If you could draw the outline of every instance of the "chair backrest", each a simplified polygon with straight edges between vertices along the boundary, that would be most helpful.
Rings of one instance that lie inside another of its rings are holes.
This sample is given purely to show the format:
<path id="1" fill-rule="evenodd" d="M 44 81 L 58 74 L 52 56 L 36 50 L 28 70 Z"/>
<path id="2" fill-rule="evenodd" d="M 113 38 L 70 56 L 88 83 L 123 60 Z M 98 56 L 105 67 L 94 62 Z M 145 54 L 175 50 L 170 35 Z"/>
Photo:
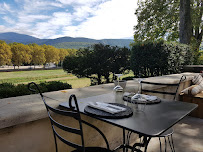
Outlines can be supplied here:
<path id="1" fill-rule="evenodd" d="M 33 82 L 32 82 L 28 84 L 28 86 L 29 90 L 33 92 L 39 92 L 40 95 L 43 101 L 47 111 L 51 123 L 52 131 L 53 129 L 54 138 L 55 142 L 56 152 L 58 151 L 57 143 L 57 139 L 56 138 L 60 139 L 62 142 L 76 149 L 78 149 L 81 151 L 85 152 L 84 141 L 81 118 L 78 105 L 77 100 L 75 95 L 71 95 L 69 99 L 69 107 L 71 107 L 67 109 L 67 111 L 59 109 L 54 108 L 48 105 L 45 100 L 46 96 L 43 95 L 39 88 L 37 84 Z M 78 128 L 74 128 L 60 123 L 56 121 L 56 120 L 51 116 L 55 114 L 71 117 L 75 119 L 75 120 L 79 122 L 79 126 Z M 62 130 L 66 132 L 72 133 L 81 136 L 81 145 L 73 142 L 69 141 L 61 136 L 57 131 L 58 130 Z M 72 98 L 74 101 L 75 106 L 72 106 Z M 58 128 L 57 130 L 55 129 Z"/>
<path id="2" fill-rule="evenodd" d="M 176 97 L 176 96 L 180 83 L 186 79 L 186 76 L 182 76 L 178 82 L 176 83 L 165 83 L 153 82 L 147 81 L 145 80 L 141 81 L 141 93 L 146 94 L 156 94 L 157 96 L 162 95 L 167 95 L 171 96 L 174 101 Z"/>

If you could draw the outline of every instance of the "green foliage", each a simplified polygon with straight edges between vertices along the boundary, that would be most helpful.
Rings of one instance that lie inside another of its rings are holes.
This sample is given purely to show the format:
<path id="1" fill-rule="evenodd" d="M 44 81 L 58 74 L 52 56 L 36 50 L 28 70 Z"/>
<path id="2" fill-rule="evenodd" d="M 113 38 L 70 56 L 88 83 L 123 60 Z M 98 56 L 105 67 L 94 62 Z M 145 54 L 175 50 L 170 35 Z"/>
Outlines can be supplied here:
<path id="1" fill-rule="evenodd" d="M 15 86 L 14 84 L 8 83 L 3 83 L 1 84 L 0 85 L 0 99 L 4 98 L 13 97 L 19 96 L 32 94 L 32 92 L 28 90 L 28 88 L 27 84 L 19 84 Z M 49 82 L 43 82 L 39 84 L 39 87 L 42 92 L 47 92 L 61 90 L 67 89 L 71 89 L 73 87 L 69 84 L 57 81 L 51 81 Z"/>
<path id="2" fill-rule="evenodd" d="M 85 48 L 90 46 L 94 44 L 95 43 L 83 42 L 60 42 L 62 43 L 57 43 L 52 46 L 55 46 L 57 48 L 61 48 L 68 49 L 68 48 L 72 49 L 76 49 Z"/>
<path id="3" fill-rule="evenodd" d="M 99 44 L 97 44 L 93 45 L 93 46 L 78 50 L 76 55 L 74 56 L 68 56 L 64 59 L 63 64 L 63 69 L 68 72 L 75 74 L 78 77 L 91 77 L 95 74 L 96 76 L 92 78 L 97 79 L 98 84 L 101 84 L 102 80 L 101 80 L 103 75 L 104 76 L 108 84 L 109 80 L 109 76 L 111 72 L 114 73 L 120 73 L 124 72 L 128 67 L 129 69 L 129 58 L 130 52 L 128 48 L 121 48 L 107 45 Z"/>
<path id="4" fill-rule="evenodd" d="M 122 78 L 122 80 L 132 80 L 136 77 L 134 76 L 130 76 Z"/>
<path id="5" fill-rule="evenodd" d="M 52 45 L 56 47 L 56 48 L 60 48 L 69 49 L 67 48 L 77 49 L 89 47 L 92 45 L 96 44 L 101 43 L 105 45 L 117 46 L 122 47 L 129 47 L 130 42 L 133 42 L 133 40 L 127 39 L 110 39 L 94 40 L 90 40 L 90 38 L 88 42 L 81 42 L 83 41 L 79 42 L 59 42 L 55 44 Z M 74 39 L 77 40 L 77 38 Z"/>
<path id="6" fill-rule="evenodd" d="M 44 48 L 45 52 L 44 51 L 45 57 L 45 63 L 52 63 L 50 62 L 54 63 L 58 63 L 60 59 L 59 54 L 59 50 L 54 47 L 50 45 L 45 45 L 45 44 L 41 46 Z"/>
<path id="7" fill-rule="evenodd" d="M 135 36 L 134 34 L 135 41 L 149 40 L 153 40 L 163 38 L 167 37 L 165 38 L 168 40 L 177 40 L 179 36 L 178 33 L 178 28 L 179 12 L 178 10 L 179 6 L 179 2 L 176 0 L 167 1 L 165 0 L 162 1 L 158 0 L 140 0 L 138 3 L 138 8 L 135 13 L 138 18 L 138 24 L 134 27 L 135 31 Z"/>
<path id="8" fill-rule="evenodd" d="M 47 63 L 52 63 L 50 62 L 57 64 L 59 63 L 62 64 L 62 62 L 66 55 L 67 56 L 72 56 L 76 54 L 77 50 L 75 49 L 58 49 L 50 45 L 39 45 L 34 43 L 32 44 L 25 45 L 21 43 L 16 43 L 16 42 L 8 44 L 7 45 L 5 41 L 1 41 L 0 39 L 0 66 L 3 65 L 8 65 L 13 64 L 15 69 L 15 66 L 26 65 L 30 64 L 31 65 L 39 65 Z"/>
<path id="9" fill-rule="evenodd" d="M 172 42 L 170 43 L 164 43 L 163 49 L 165 50 L 163 51 L 169 52 L 168 55 L 168 72 L 171 73 L 177 73 L 181 72 L 183 65 L 188 65 L 192 64 L 194 60 L 193 53 L 194 53 L 191 48 L 190 46 L 183 44 Z"/>
<path id="10" fill-rule="evenodd" d="M 138 19 L 138 24 L 134 27 L 135 33 L 134 38 L 135 42 L 139 41 L 152 40 L 158 40 L 162 38 L 167 40 L 170 41 L 178 41 L 179 35 L 180 10 L 180 0 L 169 0 L 171 1 L 165 0 L 139 0 L 138 3 L 138 8 L 135 13 Z M 194 50 L 198 49 L 202 40 L 203 30 L 202 18 L 203 10 L 203 5 L 202 0 L 191 0 L 190 3 L 191 1 L 190 9 L 192 22 L 191 23 L 192 29 L 192 33 L 191 42 Z"/>
<path id="11" fill-rule="evenodd" d="M 32 54 L 32 61 L 31 62 L 35 65 L 37 65 L 44 64 L 46 59 L 45 58 L 45 51 L 43 47 L 36 44 L 29 44 L 28 46 L 30 47 L 32 51 L 31 56 Z"/>
<path id="12" fill-rule="evenodd" d="M 71 89 L 72 87 L 70 84 L 61 82 L 59 81 L 49 81 L 51 82 L 40 83 L 41 86 L 45 86 L 47 88 L 47 92 L 56 91 L 58 90 Z"/>
<path id="13" fill-rule="evenodd" d="M 155 41 L 157 42 L 151 41 L 147 41 L 145 42 L 139 42 L 134 44 L 132 48 L 131 55 L 131 68 L 133 71 L 135 76 L 147 77 L 152 76 L 166 75 L 167 74 L 177 73 L 181 72 L 182 66 L 187 64 L 191 64 L 193 59 L 192 51 L 191 50 L 189 46 L 177 43 L 166 43 L 163 41 Z"/>
<path id="14" fill-rule="evenodd" d="M 9 64 L 8 65 L 11 63 L 12 54 L 10 46 L 5 43 L 4 41 L 0 41 L 0 66 L 3 65 Z"/>
<path id="15" fill-rule="evenodd" d="M 28 63 L 28 65 L 31 61 L 32 57 L 31 52 L 32 54 L 32 51 L 28 45 L 26 45 L 19 43 L 13 43 L 8 45 L 12 46 L 11 47 L 11 50 L 13 55 L 12 56 L 12 63 L 17 66 L 19 66 L 23 64 L 24 63 Z"/>

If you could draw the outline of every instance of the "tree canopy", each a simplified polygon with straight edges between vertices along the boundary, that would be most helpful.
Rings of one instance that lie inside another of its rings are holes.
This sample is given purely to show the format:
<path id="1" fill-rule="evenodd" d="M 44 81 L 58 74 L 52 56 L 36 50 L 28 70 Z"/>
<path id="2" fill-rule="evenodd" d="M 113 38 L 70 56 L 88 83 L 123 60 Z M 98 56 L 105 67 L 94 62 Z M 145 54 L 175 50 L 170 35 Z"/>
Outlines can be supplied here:
<path id="1" fill-rule="evenodd" d="M 11 62 L 12 54 L 10 46 L 5 43 L 4 41 L 0 41 L 0 66 L 3 65 L 10 64 Z"/>
<path id="2" fill-rule="evenodd" d="M 29 44 L 30 49 L 31 47 L 32 53 L 32 62 L 35 66 L 36 65 L 44 64 L 46 60 L 45 57 L 45 51 L 43 47 L 36 44 Z"/>
<path id="3" fill-rule="evenodd" d="M 59 51 L 54 47 L 50 45 L 45 45 L 45 43 L 42 47 L 44 48 L 45 52 L 45 57 L 46 61 L 44 62 L 48 63 L 52 63 L 50 62 L 55 63 L 57 64 L 59 61 Z"/>
<path id="4" fill-rule="evenodd" d="M 110 81 L 109 78 L 110 73 L 121 73 L 125 71 L 129 66 L 129 60 L 130 52 L 128 48 L 121 48 L 107 45 L 99 44 L 94 44 L 93 46 L 81 49 L 79 49 L 76 53 L 76 55 L 68 56 L 64 59 L 63 65 L 63 69 L 68 72 L 70 72 L 74 74 L 79 77 L 86 77 L 93 78 L 97 80 L 98 84 L 102 84 L 102 76 L 105 77 L 107 83 Z"/>
<path id="5" fill-rule="evenodd" d="M 25 63 L 29 64 L 31 61 L 32 57 L 31 52 L 32 54 L 32 51 L 28 45 L 26 45 L 19 43 L 14 43 L 10 44 L 11 46 L 11 50 L 13 55 L 12 58 L 12 63 L 15 65 L 13 66 L 17 65 L 18 67 L 24 63 Z"/>
<path id="6" fill-rule="evenodd" d="M 178 41 L 179 39 L 179 28 L 181 12 L 180 11 L 180 2 L 183 3 L 185 2 L 182 0 L 139 0 L 138 3 L 138 8 L 135 13 L 137 16 L 138 20 L 138 24 L 134 27 L 135 33 L 134 37 L 135 41 L 151 40 L 155 40 L 163 38 L 170 41 Z M 202 40 L 203 30 L 202 16 L 203 8 L 203 4 L 202 0 L 190 0 L 191 24 L 191 40 L 192 44 L 195 49 L 199 48 L 200 44 Z"/>
<path id="7" fill-rule="evenodd" d="M 5 41 L 0 40 L 0 66 L 4 65 L 8 65 L 13 64 L 15 69 L 15 66 L 26 65 L 28 64 L 33 65 L 39 65 L 47 63 L 52 63 L 50 62 L 57 64 L 59 63 L 62 64 L 62 62 L 66 55 L 67 56 L 75 56 L 78 50 L 74 49 L 59 49 L 49 45 L 39 45 L 34 43 L 32 44 L 25 45 L 21 43 L 17 43 L 17 42 L 7 44 Z"/>

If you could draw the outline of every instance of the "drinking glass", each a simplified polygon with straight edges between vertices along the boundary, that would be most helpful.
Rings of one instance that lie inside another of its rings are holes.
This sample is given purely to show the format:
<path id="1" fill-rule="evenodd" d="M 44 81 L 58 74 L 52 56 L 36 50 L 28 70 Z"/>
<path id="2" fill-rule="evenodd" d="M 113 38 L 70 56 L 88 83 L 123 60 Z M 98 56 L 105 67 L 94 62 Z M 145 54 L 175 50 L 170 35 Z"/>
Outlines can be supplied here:
<path id="1" fill-rule="evenodd" d="M 141 90 L 141 82 L 145 79 L 143 78 L 135 78 L 134 80 L 138 82 L 138 90 L 136 96 L 138 97 L 137 100 L 134 100 L 134 104 L 137 106 L 135 106 L 138 112 L 139 111 L 144 111 L 146 106 L 146 102 L 141 104 L 138 104 L 139 99 L 140 100 L 144 100 L 142 99 Z"/>
<path id="2" fill-rule="evenodd" d="M 119 84 L 119 80 L 122 75 L 123 74 L 115 74 L 117 77 L 118 84 L 115 86 L 114 90 L 117 91 L 123 91 L 123 89 Z"/>
<path id="3" fill-rule="evenodd" d="M 119 80 L 122 75 L 123 74 L 114 74 L 117 76 L 117 80 L 118 82 L 116 86 L 115 86 L 113 90 L 114 92 L 115 102 L 118 103 L 122 103 L 123 99 L 123 89 L 119 84 Z"/>

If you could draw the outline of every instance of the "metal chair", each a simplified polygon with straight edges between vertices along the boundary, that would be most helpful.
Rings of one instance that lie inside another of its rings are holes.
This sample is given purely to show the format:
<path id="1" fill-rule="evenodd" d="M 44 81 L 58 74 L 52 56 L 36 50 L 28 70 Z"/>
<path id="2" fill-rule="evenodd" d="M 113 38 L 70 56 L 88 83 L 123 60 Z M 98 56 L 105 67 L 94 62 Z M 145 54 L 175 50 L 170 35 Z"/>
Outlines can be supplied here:
<path id="1" fill-rule="evenodd" d="M 65 110 L 57 109 L 52 107 L 47 104 L 45 98 L 49 98 L 45 96 L 44 96 L 40 90 L 37 84 L 33 82 L 32 82 L 28 84 L 28 86 L 29 90 L 36 93 L 37 92 L 39 93 L 43 101 L 47 111 L 51 124 L 51 125 L 53 132 L 55 143 L 56 152 L 58 152 L 57 139 L 57 138 L 67 145 L 73 148 L 72 152 L 113 152 L 109 149 L 109 145 L 107 140 L 105 136 L 98 128 L 91 124 L 81 119 L 81 118 L 78 105 L 77 100 L 75 95 L 71 95 L 69 99 L 69 109 Z M 85 143 L 83 133 L 83 127 L 82 129 L 83 123 L 95 129 L 100 133 L 106 142 L 107 148 L 97 147 L 85 147 Z M 74 128 L 60 123 L 52 116 L 56 114 L 62 116 L 74 118 L 79 124 L 79 128 Z M 68 140 L 61 136 L 58 130 L 61 130 L 70 133 L 75 134 L 80 136 L 81 140 L 81 144 L 78 144 Z M 72 105 L 72 100 L 74 100 L 74 104 L 75 106 Z"/>
<path id="2" fill-rule="evenodd" d="M 180 83 L 186 79 L 186 76 L 182 76 L 178 82 L 178 83 L 169 84 L 169 83 L 150 82 L 145 80 L 141 81 L 141 93 L 144 94 L 156 94 L 157 96 L 162 95 L 168 95 L 172 97 L 172 100 L 175 100 L 176 98 L 177 93 Z M 173 128 L 170 128 L 165 132 L 159 136 L 158 136 L 160 144 L 160 151 L 162 151 L 162 147 L 161 138 L 164 138 L 165 144 L 165 152 L 166 152 L 167 146 L 167 138 L 172 152 L 175 152 L 174 144 L 173 139 L 173 135 L 172 137 L 173 132 Z M 147 88 L 143 86 L 144 84 L 148 85 L 157 86 L 155 89 L 155 90 Z M 170 91 L 163 91 L 161 90 L 165 87 L 171 87 Z"/>
<path id="3" fill-rule="evenodd" d="M 145 81 L 141 81 L 141 93 L 144 94 L 154 94 L 154 92 L 157 96 L 162 95 L 168 95 L 174 98 L 171 99 L 173 100 L 177 99 L 176 98 L 177 93 L 180 83 L 186 79 L 186 76 L 182 76 L 179 81 L 178 83 L 164 83 L 152 82 L 144 80 Z M 153 89 L 144 88 L 143 85 L 145 84 L 153 86 L 158 86 L 157 88 Z M 171 91 L 162 91 L 162 89 L 163 88 L 165 87 L 173 87 L 173 88 L 169 90 Z M 161 90 L 159 90 L 160 88 L 161 88 Z"/>

